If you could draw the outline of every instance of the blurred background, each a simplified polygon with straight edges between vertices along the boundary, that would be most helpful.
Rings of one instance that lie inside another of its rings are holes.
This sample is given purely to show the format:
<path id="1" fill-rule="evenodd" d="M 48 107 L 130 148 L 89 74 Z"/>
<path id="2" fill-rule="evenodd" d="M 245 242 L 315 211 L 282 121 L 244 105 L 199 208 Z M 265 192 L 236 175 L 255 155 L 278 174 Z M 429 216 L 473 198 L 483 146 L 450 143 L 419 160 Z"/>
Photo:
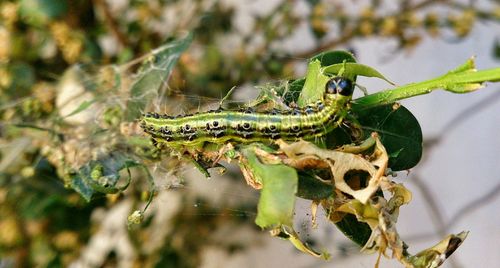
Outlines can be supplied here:
<path id="1" fill-rule="evenodd" d="M 178 40 L 191 31 L 194 40 L 180 58 L 158 98 L 148 109 L 176 114 L 205 108 L 217 103 L 234 86 L 238 87 L 232 99 L 239 101 L 250 100 L 260 92 L 254 86 L 304 75 L 308 58 L 322 51 L 340 49 L 353 50 L 359 62 L 373 67 L 399 85 L 437 77 L 475 56 L 478 70 L 500 66 L 500 5 L 498 1 L 447 1 L 443 0 L 363 1 L 310 0 L 306 1 L 218 1 L 204 0 L 172 1 L 97 0 L 89 1 L 47 0 L 0 1 L 0 267 L 283 267 L 373 267 L 377 255 L 364 255 L 330 223 L 320 220 L 318 230 L 310 225 L 310 201 L 298 200 L 295 218 L 300 235 L 315 247 L 332 252 L 332 261 L 325 262 L 299 252 L 287 241 L 274 238 L 254 225 L 258 192 L 247 186 L 234 164 L 223 176 L 215 174 L 208 180 L 190 164 L 181 165 L 175 157 L 161 160 L 129 140 L 138 130 L 123 115 L 137 68 L 134 61 L 169 41 Z M 400 173 L 395 180 L 405 184 L 414 194 L 413 201 L 400 212 L 398 230 L 413 254 L 432 245 L 448 234 L 470 229 L 468 238 L 443 267 L 499 267 L 500 211 L 500 85 L 491 83 L 485 88 L 467 95 L 456 95 L 440 91 L 401 102 L 420 120 L 424 138 L 424 157 L 412 171 Z M 90 202 L 75 191 L 74 172 L 101 154 L 127 154 L 131 152 L 147 165 L 155 184 L 156 195 L 139 227 L 127 228 L 127 217 L 136 209 L 143 209 L 151 191 L 146 171 L 132 170 L 132 183 L 125 191 L 93 195 Z M 372 92 L 388 88 L 388 84 L 372 79 L 358 79 L 358 83 Z M 400 267 L 396 260 L 382 260 L 381 267 Z"/>

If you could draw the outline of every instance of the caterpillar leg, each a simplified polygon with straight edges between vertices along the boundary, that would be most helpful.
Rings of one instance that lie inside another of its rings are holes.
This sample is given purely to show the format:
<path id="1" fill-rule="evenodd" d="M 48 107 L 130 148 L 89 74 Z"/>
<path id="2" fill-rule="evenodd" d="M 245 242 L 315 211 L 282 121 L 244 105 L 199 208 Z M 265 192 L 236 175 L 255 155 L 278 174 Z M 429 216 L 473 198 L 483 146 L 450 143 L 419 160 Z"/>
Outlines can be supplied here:
<path id="1" fill-rule="evenodd" d="M 188 159 L 207 179 L 211 177 L 209 172 L 208 169 L 217 168 L 219 168 L 221 174 L 225 172 L 226 171 L 226 167 L 216 162 L 207 162 L 203 160 L 197 160 L 192 157 L 189 156 L 184 158 Z"/>

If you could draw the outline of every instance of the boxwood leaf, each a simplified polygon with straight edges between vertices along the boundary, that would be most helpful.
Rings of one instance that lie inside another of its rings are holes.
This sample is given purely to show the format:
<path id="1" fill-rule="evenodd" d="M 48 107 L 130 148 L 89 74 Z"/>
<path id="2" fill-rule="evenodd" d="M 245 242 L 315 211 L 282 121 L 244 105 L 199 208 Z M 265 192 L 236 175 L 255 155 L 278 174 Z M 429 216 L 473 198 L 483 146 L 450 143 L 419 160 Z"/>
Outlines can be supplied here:
<path id="1" fill-rule="evenodd" d="M 413 167 L 420 161 L 422 154 L 422 132 L 419 124 L 417 120 L 410 111 L 403 106 L 398 105 L 395 109 L 393 105 L 385 105 L 381 106 L 377 106 L 366 109 L 355 109 L 352 111 L 364 130 L 366 136 L 373 132 L 377 132 L 380 136 L 383 143 L 390 157 L 389 162 L 389 166 L 392 170 L 397 171 L 409 169 Z"/>

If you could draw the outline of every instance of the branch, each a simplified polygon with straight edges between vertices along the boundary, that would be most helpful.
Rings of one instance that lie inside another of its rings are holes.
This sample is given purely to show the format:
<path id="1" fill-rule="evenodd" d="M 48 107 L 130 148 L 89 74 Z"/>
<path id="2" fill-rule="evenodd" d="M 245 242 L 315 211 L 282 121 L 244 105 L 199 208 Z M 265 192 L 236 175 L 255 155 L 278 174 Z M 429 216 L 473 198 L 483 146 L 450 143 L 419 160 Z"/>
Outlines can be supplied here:
<path id="1" fill-rule="evenodd" d="M 376 106 L 390 104 L 400 100 L 416 96 L 430 93 L 435 90 L 442 89 L 455 93 L 466 93 L 474 91 L 482 87 L 483 83 L 488 81 L 495 82 L 500 81 L 500 68 L 495 68 L 478 71 L 474 68 L 474 62 L 472 58 L 463 65 L 437 78 L 421 82 L 408 84 L 397 88 L 385 90 L 380 92 L 356 99 L 353 104 L 353 109 L 364 109 Z"/>

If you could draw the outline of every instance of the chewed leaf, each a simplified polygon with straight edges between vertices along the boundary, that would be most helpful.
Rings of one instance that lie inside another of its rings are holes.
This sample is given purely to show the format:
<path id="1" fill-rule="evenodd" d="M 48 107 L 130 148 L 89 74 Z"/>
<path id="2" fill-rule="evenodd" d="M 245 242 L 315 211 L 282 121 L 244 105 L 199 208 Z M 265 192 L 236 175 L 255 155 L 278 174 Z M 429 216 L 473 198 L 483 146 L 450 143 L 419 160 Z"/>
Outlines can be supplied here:
<path id="1" fill-rule="evenodd" d="M 349 202 L 344 204 L 337 208 L 337 211 L 349 213 L 355 215 L 358 221 L 367 223 L 371 228 L 371 229 L 375 229 L 379 224 L 378 215 L 379 211 L 371 204 L 363 204 L 357 200 L 352 200 Z"/>
<path id="2" fill-rule="evenodd" d="M 438 267 L 461 245 L 468 235 L 468 231 L 464 231 L 456 235 L 450 235 L 445 238 L 434 246 L 428 249 L 422 251 L 415 255 L 408 258 L 409 262 L 415 267 Z"/>
<path id="3" fill-rule="evenodd" d="M 318 160 L 329 166 L 333 177 L 334 184 L 336 189 L 342 192 L 350 195 L 364 204 L 372 197 L 382 184 L 387 183 L 387 177 L 383 176 L 387 165 L 388 157 L 383 146 L 377 138 L 375 149 L 373 156 L 370 161 L 366 160 L 363 156 L 345 152 L 322 149 L 310 143 L 304 141 L 300 141 L 289 144 L 283 141 L 277 141 L 280 148 L 288 158 L 282 161 L 286 164 L 298 168 L 312 161 Z M 369 176 L 366 188 L 360 189 L 353 189 L 344 179 L 347 173 L 354 170 L 366 172 Z"/>
<path id="4" fill-rule="evenodd" d="M 328 66 L 322 68 L 322 73 L 333 75 L 338 74 L 342 69 L 346 73 L 348 78 L 356 75 L 368 77 L 374 77 L 379 78 L 393 85 L 396 85 L 391 81 L 389 80 L 379 72 L 373 68 L 369 66 L 357 63 L 345 62 L 347 63 L 341 63 L 335 64 Z"/>
<path id="5" fill-rule="evenodd" d="M 188 34 L 187 37 L 165 45 L 155 49 L 142 65 L 131 87 L 131 98 L 128 103 L 127 107 L 127 111 L 125 115 L 125 120 L 133 120 L 140 116 L 146 105 L 153 97 L 157 95 L 159 89 L 165 85 L 172 70 L 180 56 L 188 47 L 192 40 L 192 34 Z"/>
<path id="6" fill-rule="evenodd" d="M 283 225 L 292 226 L 293 222 L 293 215 L 295 203 L 295 195 L 297 191 L 298 177 L 297 172 L 295 169 L 282 164 L 262 164 L 250 146 L 242 151 L 248 162 L 248 167 L 256 178 L 262 185 L 261 195 L 259 200 L 257 217 L 255 221 L 257 225 L 263 228 L 274 228 Z"/>

